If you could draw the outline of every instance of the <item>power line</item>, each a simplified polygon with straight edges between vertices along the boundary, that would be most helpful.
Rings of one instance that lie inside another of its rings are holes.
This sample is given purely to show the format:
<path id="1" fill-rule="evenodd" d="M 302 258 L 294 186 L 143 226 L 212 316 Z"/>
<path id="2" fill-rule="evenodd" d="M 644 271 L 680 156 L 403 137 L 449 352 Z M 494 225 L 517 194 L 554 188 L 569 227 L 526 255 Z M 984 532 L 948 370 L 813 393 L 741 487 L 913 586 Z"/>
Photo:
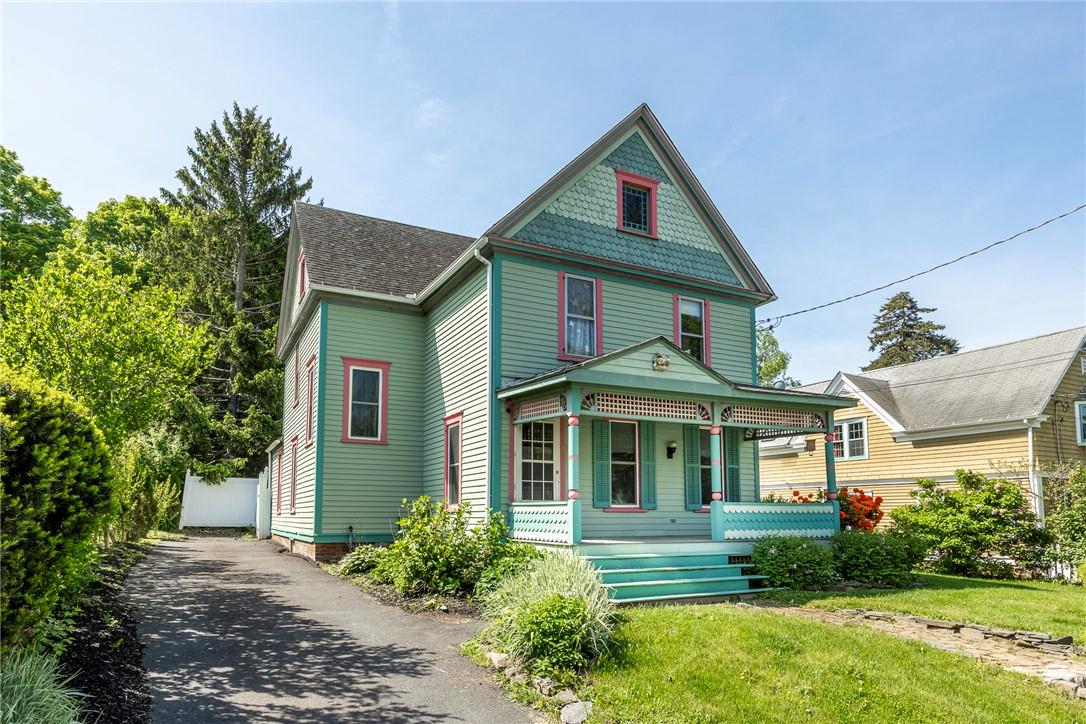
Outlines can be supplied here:
<path id="1" fill-rule="evenodd" d="M 1062 219 L 1086 208 L 1086 204 L 1081 204 L 1075 208 L 1056 216 L 1050 218 L 1034 226 L 1018 232 L 1006 238 L 997 241 L 948 261 L 939 264 L 897 280 L 839 299 L 793 312 L 769 318 L 758 320 L 758 324 L 768 324 L 770 330 L 778 326 L 783 319 L 822 309 L 874 293 L 905 282 L 948 266 L 996 247 Z"/>
<path id="2" fill-rule="evenodd" d="M 869 372 L 845 373 L 851 377 L 859 377 L 885 383 L 883 385 L 859 388 L 865 392 L 876 392 L 882 389 L 895 389 L 942 382 L 953 381 L 1045 365 L 1050 365 L 1058 359 L 1068 357 L 1073 352 L 1063 351 L 1056 353 L 1052 353 L 966 370 L 935 377 L 896 382 L 884 381 L 875 376 L 880 370 L 873 370 Z"/>

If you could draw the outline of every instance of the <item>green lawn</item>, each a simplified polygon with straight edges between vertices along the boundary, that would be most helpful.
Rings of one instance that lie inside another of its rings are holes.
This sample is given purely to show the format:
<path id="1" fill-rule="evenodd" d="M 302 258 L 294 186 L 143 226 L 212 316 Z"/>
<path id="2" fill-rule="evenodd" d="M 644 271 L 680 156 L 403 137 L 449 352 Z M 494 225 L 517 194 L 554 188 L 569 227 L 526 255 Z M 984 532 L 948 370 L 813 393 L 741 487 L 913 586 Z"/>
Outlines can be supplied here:
<path id="1" fill-rule="evenodd" d="M 987 580 L 938 575 L 921 575 L 922 580 L 928 583 L 926 587 L 911 589 L 865 590 L 848 593 L 828 593 L 797 591 L 778 591 L 768 595 L 776 600 L 825 609 L 846 608 L 861 608 L 899 612 L 947 620 L 979 624 L 997 628 L 1045 632 L 1056 636 L 1073 635 L 1077 643 L 1086 643 L 1086 588 L 1045 582 Z"/>
<path id="2" fill-rule="evenodd" d="M 622 628 L 624 645 L 600 662 L 593 674 L 594 722 L 976 722 L 1086 722 L 1086 707 L 1033 679 L 953 654 L 863 628 L 829 625 L 779 613 L 721 605 L 636 608 L 627 610 L 628 621 Z"/>

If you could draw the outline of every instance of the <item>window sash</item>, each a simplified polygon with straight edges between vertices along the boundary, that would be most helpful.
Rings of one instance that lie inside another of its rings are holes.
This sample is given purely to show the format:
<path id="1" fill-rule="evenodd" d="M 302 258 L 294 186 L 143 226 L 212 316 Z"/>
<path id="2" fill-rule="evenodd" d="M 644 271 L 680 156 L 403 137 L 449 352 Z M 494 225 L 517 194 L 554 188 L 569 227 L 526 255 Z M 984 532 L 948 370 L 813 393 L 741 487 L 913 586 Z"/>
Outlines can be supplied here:
<path id="1" fill-rule="evenodd" d="M 307 405 L 306 414 L 305 437 L 307 443 L 311 442 L 314 438 L 315 426 L 315 411 L 314 407 L 315 399 L 315 379 L 316 367 L 315 360 L 309 364 L 307 371 Z"/>
<path id="2" fill-rule="evenodd" d="M 849 460 L 866 458 L 868 450 L 866 418 L 852 420 L 845 420 L 835 423 L 833 430 L 832 441 L 834 458 L 838 460 Z"/>
<path id="3" fill-rule="evenodd" d="M 518 425 L 519 438 L 517 468 L 519 499 L 526 501 L 557 501 L 557 487 L 560 477 L 558 465 L 558 432 L 554 422 L 538 421 Z"/>
<path id="4" fill-rule="evenodd" d="M 1076 437 L 1078 445 L 1086 445 L 1086 401 L 1075 401 L 1076 423 Z"/>
<path id="5" fill-rule="evenodd" d="M 595 356 L 598 352 L 596 348 L 596 329 L 598 313 L 597 304 L 597 283 L 595 279 L 565 274 L 564 280 L 563 301 L 565 332 L 565 354 L 581 357 Z M 587 300 L 593 314 L 587 315 L 573 311 L 573 303 L 572 291 L 578 283 L 588 284 L 589 295 Z M 578 325 L 577 321 L 585 324 Z"/>
<path id="6" fill-rule="evenodd" d="M 381 407 L 384 402 L 382 398 L 384 379 L 384 373 L 383 369 L 353 365 L 348 367 L 347 371 L 350 383 L 350 397 L 348 410 L 347 433 L 348 439 L 357 440 L 380 440 L 382 436 L 382 411 Z M 355 371 L 361 371 L 376 374 L 375 394 L 376 400 L 368 400 L 356 399 L 357 392 L 361 392 L 361 384 L 356 385 Z M 374 435 L 364 434 L 366 430 L 356 433 L 356 419 L 363 424 L 368 420 L 372 421 Z M 356 418 L 356 410 L 361 412 L 367 410 L 372 410 L 372 416 Z"/>
<path id="7" fill-rule="evenodd" d="M 712 436 L 710 430 L 705 428 L 699 428 L 699 435 L 700 462 L 701 480 L 701 498 L 703 507 L 710 505 L 712 498 L 712 466 L 711 461 L 712 447 Z"/>
<path id="8" fill-rule="evenodd" d="M 610 429 L 611 458 L 610 463 L 611 507 L 638 507 L 640 503 L 638 433 L 638 424 L 634 422 L 626 422 L 610 421 Z M 616 438 L 615 431 L 617 426 L 627 426 L 633 429 L 630 438 L 632 445 L 632 450 L 616 451 Z M 632 495 L 616 496 L 616 481 L 620 486 L 632 485 Z M 624 502 L 615 502 L 622 498 Z M 615 473 L 619 474 L 617 481 Z M 624 456 L 616 459 L 617 455 Z M 632 455 L 632 460 L 627 457 Z"/>
<path id="9" fill-rule="evenodd" d="M 289 510 L 290 514 L 294 514 L 296 510 L 297 462 L 298 464 L 298 445 L 296 437 L 292 442 L 291 451 L 289 489 L 290 487 L 289 504 Z"/>
<path id="10" fill-rule="evenodd" d="M 650 229 L 650 216 L 651 190 L 628 182 L 624 182 L 622 188 L 623 193 L 622 224 L 623 229 L 644 233 L 648 233 Z M 634 218 L 634 206 L 639 206 L 640 213 L 638 218 Z"/>
<path id="11" fill-rule="evenodd" d="M 445 463 L 446 485 L 446 497 L 449 504 L 454 505 L 460 503 L 460 493 L 462 481 L 462 423 L 458 420 L 448 423 L 445 429 Z"/>

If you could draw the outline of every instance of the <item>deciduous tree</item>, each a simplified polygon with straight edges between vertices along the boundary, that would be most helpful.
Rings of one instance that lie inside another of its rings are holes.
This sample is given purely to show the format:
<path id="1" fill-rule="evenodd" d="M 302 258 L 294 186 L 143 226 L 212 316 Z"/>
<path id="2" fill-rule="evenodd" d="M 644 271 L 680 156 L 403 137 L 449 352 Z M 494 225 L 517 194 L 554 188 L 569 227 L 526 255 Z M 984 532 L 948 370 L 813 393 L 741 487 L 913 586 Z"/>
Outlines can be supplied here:
<path id="1" fill-rule="evenodd" d="M 60 194 L 43 178 L 27 175 L 16 154 L 10 149 L 0 146 L 0 279 L 4 282 L 21 273 L 35 274 L 44 264 L 47 255 L 61 244 L 65 230 L 72 220 L 71 210 L 62 203 Z"/>
<path id="2" fill-rule="evenodd" d="M 791 377 L 787 373 L 791 358 L 790 354 L 781 349 L 778 341 L 770 329 L 759 329 L 757 333 L 757 349 L 758 375 L 759 385 L 770 386 L 781 380 L 789 387 L 797 387 L 800 383 Z"/>

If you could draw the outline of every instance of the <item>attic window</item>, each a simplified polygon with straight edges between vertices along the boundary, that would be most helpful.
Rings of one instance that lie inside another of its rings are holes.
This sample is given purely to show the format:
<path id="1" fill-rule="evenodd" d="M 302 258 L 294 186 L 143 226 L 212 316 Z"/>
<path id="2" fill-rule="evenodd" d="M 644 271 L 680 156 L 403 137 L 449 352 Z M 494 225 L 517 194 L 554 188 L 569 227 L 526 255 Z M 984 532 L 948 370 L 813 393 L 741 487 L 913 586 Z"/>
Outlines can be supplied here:
<path id="1" fill-rule="evenodd" d="M 622 171 L 616 171 L 617 183 L 617 192 L 618 230 L 653 237 L 657 236 L 656 222 L 657 190 L 659 182 L 654 179 Z"/>

